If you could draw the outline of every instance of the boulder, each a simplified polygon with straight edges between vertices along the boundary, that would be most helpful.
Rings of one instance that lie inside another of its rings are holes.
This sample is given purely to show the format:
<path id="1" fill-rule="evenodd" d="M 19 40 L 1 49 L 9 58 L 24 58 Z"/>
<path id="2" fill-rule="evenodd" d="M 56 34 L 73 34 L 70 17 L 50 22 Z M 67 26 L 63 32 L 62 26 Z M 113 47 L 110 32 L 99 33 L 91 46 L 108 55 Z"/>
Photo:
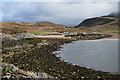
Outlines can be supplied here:
<path id="1" fill-rule="evenodd" d="M 16 40 L 17 39 L 8 34 L 4 33 L 0 33 L 0 38 L 2 42 L 8 42 Z"/>
<path id="2" fill-rule="evenodd" d="M 18 40 L 30 38 L 35 38 L 37 37 L 33 34 L 27 33 L 19 33 L 15 35 L 18 37 L 16 37 Z"/>
<path id="3" fill-rule="evenodd" d="M 47 74 L 48 73 L 40 72 L 38 73 L 27 71 L 22 70 L 17 67 L 16 67 L 12 64 L 5 64 L 4 62 L 2 69 L 3 67 L 3 71 L 4 75 L 3 73 L 3 78 L 7 77 L 7 79 L 14 78 L 19 78 L 20 76 L 24 78 L 33 78 L 35 80 L 35 79 L 39 79 L 40 77 L 40 79 L 44 78 L 42 79 L 47 78 L 54 78 L 54 77 Z M 54 79 L 58 80 L 60 79 L 56 78 Z M 11 74 L 12 74 L 12 75 L 11 76 Z"/>

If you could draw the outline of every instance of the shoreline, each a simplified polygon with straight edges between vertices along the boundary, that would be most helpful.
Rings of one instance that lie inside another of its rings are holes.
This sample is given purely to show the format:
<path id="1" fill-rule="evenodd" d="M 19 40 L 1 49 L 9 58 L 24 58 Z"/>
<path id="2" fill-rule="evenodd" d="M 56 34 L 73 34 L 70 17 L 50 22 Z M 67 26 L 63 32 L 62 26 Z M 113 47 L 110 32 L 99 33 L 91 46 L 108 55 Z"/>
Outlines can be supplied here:
<path id="1" fill-rule="evenodd" d="M 81 66 L 81 63 L 80 63 L 77 61 L 78 63 L 76 63 L 76 61 L 75 61 L 76 59 L 72 58 L 71 56 L 75 56 L 75 58 L 76 58 L 76 55 L 73 54 L 74 52 L 71 53 L 72 50 L 71 50 L 72 49 L 70 45 L 73 45 L 74 46 L 74 43 L 76 42 L 76 43 L 79 43 L 79 42 L 86 43 L 86 42 L 88 43 L 88 42 L 91 43 L 91 42 L 94 43 L 95 42 L 95 43 L 99 43 L 100 42 L 100 43 L 109 42 L 110 41 L 110 42 L 112 41 L 113 43 L 114 41 L 117 42 L 118 41 L 118 39 L 77 40 L 77 41 L 74 41 L 71 43 L 68 44 L 68 45 L 67 44 L 62 46 L 62 48 L 60 48 L 60 50 L 58 51 L 58 54 L 57 57 L 61 57 L 62 58 L 62 60 L 65 60 L 65 62 L 69 62 L 69 63 L 72 63 L 73 65 L 78 65 Z M 101 70 L 98 68 L 97 67 L 93 68 L 93 66 L 92 65 L 89 65 L 89 67 L 88 66 L 82 66 L 82 67 L 85 67 L 89 69 L 92 69 L 97 71 L 99 71 L 99 70 L 103 72 L 116 73 L 120 74 L 117 70 L 116 71 L 105 71 L 106 69 L 103 70 L 101 69 Z M 82 64 L 85 64 L 86 65 L 84 62 L 84 59 L 82 58 L 83 61 L 82 62 Z M 80 61 L 81 59 L 77 57 L 77 60 L 79 60 Z M 68 52 L 70 52 L 70 56 Z M 75 48 L 73 51 L 76 50 Z M 57 54 L 57 51 L 55 51 L 56 53 Z M 77 52 L 79 49 L 77 49 Z M 75 46 L 77 48 L 78 46 L 77 47 Z M 69 45 L 69 44 L 71 44 Z M 69 49 L 67 50 L 67 49 Z M 63 53 L 61 54 L 61 53 Z M 113 65 L 111 64 L 111 65 Z M 69 48 L 70 47 L 70 48 Z M 81 49 L 80 49 L 81 50 Z M 80 53 L 80 52 L 79 52 Z M 82 53 L 83 54 L 83 53 Z M 88 53 L 87 53 L 88 54 Z M 81 55 L 80 55 L 81 56 Z M 84 55 L 83 55 L 84 56 Z M 65 56 L 65 57 L 64 57 Z M 113 59 L 114 59 L 114 58 Z M 80 60 L 79 59 L 80 59 Z M 73 60 L 73 61 L 72 61 Z M 102 62 L 101 62 L 102 63 Z M 74 64 L 73 64 L 74 63 Z M 98 64 L 99 65 L 99 64 Z M 92 66 L 92 67 L 91 66 Z"/>
<path id="2" fill-rule="evenodd" d="M 90 40 L 82 40 L 85 41 L 98 41 L 109 40 L 120 40 L 116 38 L 102 38 L 104 39 L 100 39 Z"/>
<path id="3" fill-rule="evenodd" d="M 58 39 L 58 38 L 41 38 L 41 39 L 35 39 L 35 40 L 33 39 L 33 40 L 26 40 L 26 41 L 23 41 L 23 44 L 24 44 L 24 42 L 26 43 L 27 42 L 27 44 L 33 45 L 32 44 L 37 45 L 32 48 L 31 48 L 27 46 L 27 49 L 23 50 L 20 49 L 20 51 L 19 52 L 21 52 L 20 54 L 16 53 L 16 50 L 18 51 L 19 49 L 17 49 L 13 47 L 13 48 L 11 48 L 10 53 L 12 51 L 12 53 L 15 53 L 12 56 L 11 55 L 6 57 L 6 55 L 4 55 L 4 58 L 3 58 L 4 60 L 3 61 L 7 62 L 7 63 L 12 63 L 12 64 L 15 64 L 15 66 L 19 67 L 20 69 L 27 70 L 27 71 L 32 70 L 35 71 L 35 72 L 38 71 L 38 69 L 34 67 L 37 67 L 39 62 L 39 65 L 41 65 L 41 68 L 39 67 L 40 69 L 39 70 L 41 69 L 43 72 L 45 72 L 53 76 L 53 77 L 58 77 L 59 79 L 78 79 L 78 78 L 81 79 L 81 77 L 87 78 L 87 77 L 90 77 L 90 78 L 97 78 L 98 77 L 98 74 L 100 78 L 104 79 L 104 78 L 108 78 L 112 76 L 113 78 L 118 78 L 119 79 L 118 77 L 120 76 L 120 74 L 110 73 L 110 72 L 96 71 L 96 70 L 89 69 L 85 67 L 82 67 L 75 65 L 68 62 L 63 61 L 65 61 L 60 59 L 60 57 L 56 57 L 56 55 L 55 54 L 51 54 L 52 52 L 56 51 L 61 48 L 61 45 L 68 44 L 68 43 L 71 43 L 72 41 L 77 41 L 78 40 L 70 39 L 70 38 L 65 38 L 63 39 L 63 38 L 60 38 Z M 29 59 L 30 59 L 30 61 L 35 59 L 35 61 L 33 61 L 33 63 L 31 64 L 31 62 L 29 62 Z M 23 60 L 25 60 L 25 59 L 28 60 L 28 62 L 23 62 Z M 43 62 L 44 64 L 41 64 L 41 60 L 43 60 Z M 7 52 L 5 51 L 7 55 L 9 55 L 8 51 Z M 28 66 L 23 65 L 23 64 L 29 64 Z M 33 51 L 32 52 L 28 50 L 33 49 Z M 29 52 L 29 54 L 27 52 L 24 52 L 25 51 L 27 50 Z M 35 57 L 35 58 L 30 57 L 31 54 L 33 57 Z M 23 59 L 22 57 L 19 56 L 25 56 Z M 52 61 L 49 64 L 48 61 Z M 44 55 L 40 57 L 40 54 L 42 55 Z M 29 56 L 29 57 L 26 57 L 25 55 Z M 76 71 L 76 69 L 79 70 L 79 71 Z M 20 42 L 20 46 L 22 42 Z M 37 65 L 36 65 L 36 61 L 37 61 Z M 24 55 L 23 55 L 23 52 L 24 52 Z M 18 57 L 20 60 L 18 60 Z M 32 68 L 32 65 L 34 68 Z M 41 43 L 41 41 L 43 42 Z M 29 65 L 31 65 L 31 67 Z M 47 64 L 48 66 L 46 66 Z M 38 51 L 38 52 L 35 52 Z M 48 58 L 51 57 L 51 58 Z M 46 60 L 47 60 L 47 63 Z M 44 45 L 42 46 L 42 45 Z M 13 51 L 13 50 L 15 50 Z M 48 50 L 50 50 L 48 51 Z M 48 56 L 50 56 L 48 57 Z M 52 59 L 52 58 L 54 58 Z M 21 64 L 22 63 L 22 65 Z M 50 66 L 48 67 L 48 66 Z M 54 67 L 56 67 L 54 68 Z M 79 72 L 79 71 L 81 71 Z M 71 72 L 73 72 L 71 73 Z M 86 72 L 88 72 L 86 73 Z M 54 74 L 54 73 L 56 73 Z M 83 74 L 85 74 L 83 75 Z M 93 75 L 93 74 L 95 74 Z M 13 42 L 14 43 L 14 42 Z M 19 42 L 18 42 L 19 43 Z M 38 45 L 39 44 L 39 45 Z M 15 46 L 15 45 L 14 45 Z M 29 48 L 30 48 L 30 49 Z M 34 48 L 34 49 L 33 48 Z M 16 50 L 15 49 L 16 49 Z M 41 52 L 41 53 L 40 53 Z M 4 54 L 4 53 L 3 53 Z M 46 54 L 47 53 L 47 54 Z M 38 56 L 39 56 L 39 57 Z M 40 58 L 39 57 L 40 57 Z M 39 60 L 40 59 L 40 60 Z M 15 60 L 16 60 L 16 61 Z M 18 61 L 17 60 L 18 60 Z M 16 61 L 17 61 L 17 62 Z M 21 63 L 20 62 L 21 62 Z M 64 66 L 64 67 L 63 67 Z M 21 68 L 22 67 L 22 68 Z M 28 67 L 28 68 L 27 68 Z M 35 69 L 34 69 L 35 68 Z M 70 68 L 70 69 L 69 69 Z M 50 70 L 49 70 L 50 69 Z M 74 70 L 75 70 L 75 71 Z M 118 77 L 117 76 L 118 76 Z M 112 80 L 112 79 L 111 80 Z"/>

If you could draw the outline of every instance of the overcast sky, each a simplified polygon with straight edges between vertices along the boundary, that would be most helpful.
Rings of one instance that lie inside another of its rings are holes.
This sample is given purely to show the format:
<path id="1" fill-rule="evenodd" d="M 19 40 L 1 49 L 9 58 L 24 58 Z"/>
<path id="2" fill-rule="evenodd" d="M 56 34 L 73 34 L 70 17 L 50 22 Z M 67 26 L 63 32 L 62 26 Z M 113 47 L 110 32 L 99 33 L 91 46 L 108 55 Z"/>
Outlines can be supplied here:
<path id="1" fill-rule="evenodd" d="M 2 4 L 2 11 L 1 9 L 0 14 L 2 14 L 2 19 L 5 23 L 6 21 L 15 22 L 28 22 L 33 23 L 41 21 L 49 21 L 54 23 L 66 25 L 73 26 L 77 25 L 82 21 L 87 18 L 97 17 L 109 14 L 113 12 L 119 11 L 118 10 L 118 1 L 120 0 L 99 0 L 101 1 L 95 0 L 76 0 L 76 3 L 75 0 L 42 0 L 4 0 L 4 2 Z"/>

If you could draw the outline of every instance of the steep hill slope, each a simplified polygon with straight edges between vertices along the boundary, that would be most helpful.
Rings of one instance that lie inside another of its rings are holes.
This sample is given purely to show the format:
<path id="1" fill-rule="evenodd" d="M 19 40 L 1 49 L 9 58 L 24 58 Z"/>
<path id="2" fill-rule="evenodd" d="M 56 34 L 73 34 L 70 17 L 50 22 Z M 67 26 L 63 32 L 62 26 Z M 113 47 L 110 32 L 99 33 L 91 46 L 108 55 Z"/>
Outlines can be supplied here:
<path id="1" fill-rule="evenodd" d="M 116 12 L 112 12 L 114 13 L 111 13 L 107 15 L 103 16 L 104 17 L 116 17 L 120 16 L 120 13 Z"/>
<path id="2" fill-rule="evenodd" d="M 114 22 L 118 19 L 114 17 L 95 17 L 97 18 L 93 18 L 87 19 L 80 23 L 79 25 L 75 26 L 76 27 L 91 27 L 101 25 L 107 24 L 113 22 Z"/>

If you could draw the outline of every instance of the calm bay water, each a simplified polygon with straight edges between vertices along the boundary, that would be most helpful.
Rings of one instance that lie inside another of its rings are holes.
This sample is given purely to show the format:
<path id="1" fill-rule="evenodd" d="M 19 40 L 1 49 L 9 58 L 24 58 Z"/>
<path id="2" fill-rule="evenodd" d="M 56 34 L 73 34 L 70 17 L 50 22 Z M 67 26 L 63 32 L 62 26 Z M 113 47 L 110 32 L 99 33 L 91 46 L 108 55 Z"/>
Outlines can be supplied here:
<path id="1" fill-rule="evenodd" d="M 97 70 L 101 70 L 107 72 L 118 72 L 118 40 L 116 39 L 102 39 L 100 40 L 82 40 L 71 42 L 73 43 L 63 45 L 60 51 L 60 52 L 61 53 L 56 56 L 60 57 L 66 61 L 71 63 L 76 64 L 80 66 L 85 66 L 83 67 L 91 68 Z"/>

